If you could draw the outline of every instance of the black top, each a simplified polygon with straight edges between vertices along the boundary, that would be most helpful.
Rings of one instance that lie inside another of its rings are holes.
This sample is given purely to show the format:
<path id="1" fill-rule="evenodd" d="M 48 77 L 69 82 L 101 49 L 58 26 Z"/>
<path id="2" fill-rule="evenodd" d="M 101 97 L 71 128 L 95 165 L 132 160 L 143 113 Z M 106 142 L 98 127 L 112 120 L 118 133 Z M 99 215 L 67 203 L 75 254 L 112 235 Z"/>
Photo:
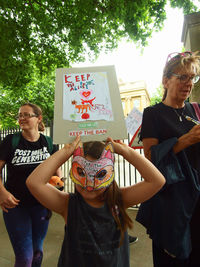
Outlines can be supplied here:
<path id="1" fill-rule="evenodd" d="M 50 156 L 50 152 L 48 146 L 48 144 L 44 135 L 40 134 L 40 138 L 36 142 L 32 142 L 28 141 L 21 135 L 18 145 L 14 149 L 12 146 L 12 140 L 13 134 L 8 134 L 0 144 L 0 160 L 6 161 L 7 167 L 7 175 L 5 185 L 6 189 L 13 194 L 16 198 L 20 200 L 20 205 L 33 205 L 38 203 L 36 199 L 32 196 L 27 187 L 25 183 L 26 180 L 31 173 L 39 164 Z M 53 154 L 57 150 L 55 145 L 51 154 Z"/>
<path id="2" fill-rule="evenodd" d="M 173 137 L 177 137 L 178 138 L 189 131 L 195 124 L 192 122 L 187 120 L 183 115 L 187 115 L 197 120 L 195 112 L 191 104 L 186 102 L 185 108 L 175 109 L 162 103 L 160 103 L 153 106 L 148 107 L 144 110 L 143 117 L 141 132 L 141 140 L 144 138 L 157 138 L 161 144 L 164 141 Z M 200 172 L 200 142 L 185 149 L 188 159 L 191 165 Z M 177 113 L 181 116 L 182 120 L 181 122 Z"/>
<path id="3" fill-rule="evenodd" d="M 167 178 L 167 182 L 159 192 L 149 200 L 141 204 L 136 220 L 140 222 L 147 228 L 147 232 L 159 248 L 167 249 L 169 253 L 176 255 L 179 258 L 187 258 L 191 250 L 191 239 L 192 241 L 192 247 L 195 243 L 196 249 L 199 245 L 199 221 L 200 207 L 199 186 L 197 179 L 200 181 L 200 142 L 188 147 L 176 154 L 173 153 L 172 148 L 174 145 L 173 140 L 185 134 L 193 128 L 195 124 L 187 119 L 183 116 L 187 115 L 197 120 L 193 106 L 189 103 L 185 103 L 185 107 L 180 109 L 175 109 L 162 103 L 144 109 L 141 131 L 141 139 L 148 138 L 154 138 L 158 139 L 160 145 L 152 147 L 152 160 L 162 173 Z M 169 178 L 172 178 L 169 184 Z"/>
<path id="4" fill-rule="evenodd" d="M 86 203 L 79 193 L 74 194 L 70 194 L 67 223 L 61 254 L 59 260 L 58 267 L 124 267 L 129 267 L 129 249 L 128 236 L 126 231 L 123 244 L 119 247 L 120 234 L 115 221 L 107 205 L 106 204 L 100 208 L 96 208 L 92 207 Z"/>

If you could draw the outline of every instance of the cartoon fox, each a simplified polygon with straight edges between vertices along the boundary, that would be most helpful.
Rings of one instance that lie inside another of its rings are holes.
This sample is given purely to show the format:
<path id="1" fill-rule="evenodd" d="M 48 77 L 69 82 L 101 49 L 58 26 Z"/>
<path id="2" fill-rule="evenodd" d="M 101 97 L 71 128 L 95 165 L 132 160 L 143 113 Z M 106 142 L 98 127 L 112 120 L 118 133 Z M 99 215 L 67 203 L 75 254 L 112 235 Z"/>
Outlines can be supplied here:
<path id="1" fill-rule="evenodd" d="M 85 104 L 79 105 L 77 105 L 77 103 L 75 100 L 71 102 L 73 106 L 74 104 L 76 109 L 77 107 L 78 111 L 77 112 L 82 114 L 83 113 L 88 111 L 88 109 L 91 110 L 91 108 L 89 104 L 83 105 Z"/>

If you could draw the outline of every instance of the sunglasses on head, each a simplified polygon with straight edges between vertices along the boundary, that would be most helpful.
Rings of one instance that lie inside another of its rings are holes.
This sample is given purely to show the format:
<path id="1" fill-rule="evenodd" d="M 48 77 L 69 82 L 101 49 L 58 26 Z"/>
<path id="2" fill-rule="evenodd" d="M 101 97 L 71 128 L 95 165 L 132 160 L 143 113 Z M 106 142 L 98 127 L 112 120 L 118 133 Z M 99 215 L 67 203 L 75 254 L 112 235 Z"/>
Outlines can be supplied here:
<path id="1" fill-rule="evenodd" d="M 187 57 L 192 55 L 192 52 L 190 51 L 186 51 L 181 53 L 177 52 L 174 52 L 169 54 L 167 58 L 166 63 L 167 63 L 172 60 L 175 60 L 181 57 Z"/>

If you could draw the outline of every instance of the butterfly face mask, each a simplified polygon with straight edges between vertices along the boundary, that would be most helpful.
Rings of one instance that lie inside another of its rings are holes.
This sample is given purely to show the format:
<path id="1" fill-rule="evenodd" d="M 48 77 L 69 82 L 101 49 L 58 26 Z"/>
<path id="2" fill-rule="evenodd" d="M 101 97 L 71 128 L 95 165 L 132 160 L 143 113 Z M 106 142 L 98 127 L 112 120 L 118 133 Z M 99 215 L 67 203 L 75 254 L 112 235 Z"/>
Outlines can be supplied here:
<path id="1" fill-rule="evenodd" d="M 72 180 L 75 184 L 77 184 L 88 191 L 99 190 L 99 189 L 107 187 L 113 182 L 114 178 L 114 151 L 113 147 L 111 143 L 108 143 L 105 147 L 102 153 L 100 158 L 96 160 L 88 160 L 84 158 L 84 153 L 83 148 L 81 143 L 78 148 L 77 147 L 73 154 L 72 166 L 70 172 L 70 176 Z"/>

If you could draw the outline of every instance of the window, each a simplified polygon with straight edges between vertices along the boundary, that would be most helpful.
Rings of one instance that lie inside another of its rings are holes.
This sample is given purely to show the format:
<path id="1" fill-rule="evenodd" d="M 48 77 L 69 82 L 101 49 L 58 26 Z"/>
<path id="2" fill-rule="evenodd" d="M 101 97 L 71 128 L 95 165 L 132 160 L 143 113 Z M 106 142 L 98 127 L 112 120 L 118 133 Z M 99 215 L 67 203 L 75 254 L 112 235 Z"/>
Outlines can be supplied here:
<path id="1" fill-rule="evenodd" d="M 133 107 L 138 108 L 136 109 L 140 109 L 140 99 L 138 98 L 134 99 L 133 100 Z"/>

